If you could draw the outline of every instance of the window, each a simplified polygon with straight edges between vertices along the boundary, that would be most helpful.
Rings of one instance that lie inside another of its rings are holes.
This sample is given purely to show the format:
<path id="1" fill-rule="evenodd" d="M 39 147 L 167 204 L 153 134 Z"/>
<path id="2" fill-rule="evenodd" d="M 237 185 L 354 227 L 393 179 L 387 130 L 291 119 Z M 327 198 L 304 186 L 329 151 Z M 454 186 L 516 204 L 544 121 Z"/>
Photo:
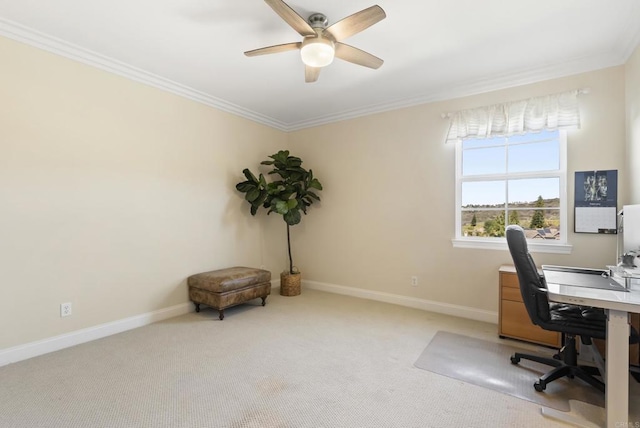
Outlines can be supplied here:
<path id="1" fill-rule="evenodd" d="M 518 224 L 524 228 L 531 250 L 567 253 L 571 247 L 567 246 L 566 184 L 566 131 L 556 130 L 503 137 L 495 137 L 483 139 L 466 139 L 456 143 L 456 231 L 455 246 L 499 249 L 506 248 L 505 225 Z"/>

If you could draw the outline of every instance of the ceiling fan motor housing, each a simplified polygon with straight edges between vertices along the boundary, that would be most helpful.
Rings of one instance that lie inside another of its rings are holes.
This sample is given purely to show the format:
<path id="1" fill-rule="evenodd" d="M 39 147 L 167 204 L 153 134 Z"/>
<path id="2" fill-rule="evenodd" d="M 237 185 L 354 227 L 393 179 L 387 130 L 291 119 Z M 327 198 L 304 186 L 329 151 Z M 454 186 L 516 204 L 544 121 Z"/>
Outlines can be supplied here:
<path id="1" fill-rule="evenodd" d="M 335 50 L 334 43 L 332 39 L 324 36 L 323 33 L 327 26 L 328 20 L 324 14 L 319 13 L 315 13 L 309 16 L 308 21 L 310 25 L 316 33 L 316 36 L 308 36 L 304 38 L 301 47 L 301 54 L 303 62 L 307 65 L 313 67 L 323 67 L 329 65 L 333 61 Z"/>
<path id="2" fill-rule="evenodd" d="M 328 24 L 328 20 L 327 18 L 324 14 L 320 13 L 315 13 L 311 15 L 310 15 L 308 19 L 308 22 L 312 28 L 316 29 L 317 28 L 325 29 L 326 28 Z"/>

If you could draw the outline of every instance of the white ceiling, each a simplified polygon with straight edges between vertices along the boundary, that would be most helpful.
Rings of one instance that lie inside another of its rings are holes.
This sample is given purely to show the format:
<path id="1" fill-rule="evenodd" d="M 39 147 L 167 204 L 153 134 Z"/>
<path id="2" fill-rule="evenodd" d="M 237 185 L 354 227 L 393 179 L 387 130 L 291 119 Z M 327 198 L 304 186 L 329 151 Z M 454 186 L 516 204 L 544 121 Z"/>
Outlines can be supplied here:
<path id="1" fill-rule="evenodd" d="M 624 63 L 640 41 L 640 0 L 377 0 L 387 15 L 385 19 L 345 42 L 386 60 L 381 69 L 373 70 L 337 59 L 321 72 L 319 81 L 304 83 L 304 68 L 297 51 L 247 58 L 242 52 L 270 45 L 300 41 L 300 37 L 263 0 L 0 0 L 0 34 L 136 79 L 283 130 L 293 130 L 346 118 L 432 101 L 445 99 L 592 70 Z M 288 4 L 305 19 L 314 11 L 328 15 L 330 24 L 374 4 L 376 0 L 290 0 Z"/>

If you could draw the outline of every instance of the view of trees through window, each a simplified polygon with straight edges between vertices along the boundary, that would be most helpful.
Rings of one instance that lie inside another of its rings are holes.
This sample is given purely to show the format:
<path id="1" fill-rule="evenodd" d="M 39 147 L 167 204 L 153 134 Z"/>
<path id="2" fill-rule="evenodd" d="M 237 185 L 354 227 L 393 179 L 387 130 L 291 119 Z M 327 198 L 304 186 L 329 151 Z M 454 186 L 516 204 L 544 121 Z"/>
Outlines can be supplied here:
<path id="1" fill-rule="evenodd" d="M 560 223 L 559 198 L 545 200 L 540 195 L 536 201 L 515 204 L 510 210 L 506 210 L 504 206 L 489 205 L 485 206 L 476 205 L 463 207 L 462 220 L 462 236 L 493 237 L 504 237 L 506 225 L 516 224 L 528 230 L 527 235 L 531 238 L 537 237 L 545 239 L 560 239 Z M 544 207 L 557 207 L 552 209 Z"/>
<path id="2" fill-rule="evenodd" d="M 461 157 L 460 174 L 458 178 L 460 197 L 459 213 L 460 217 L 460 236 L 465 237 L 504 237 L 506 225 L 517 224 L 524 228 L 528 239 L 561 240 L 561 209 L 560 191 L 561 187 L 560 142 L 560 131 L 547 131 L 516 136 L 466 140 L 461 143 Z"/>

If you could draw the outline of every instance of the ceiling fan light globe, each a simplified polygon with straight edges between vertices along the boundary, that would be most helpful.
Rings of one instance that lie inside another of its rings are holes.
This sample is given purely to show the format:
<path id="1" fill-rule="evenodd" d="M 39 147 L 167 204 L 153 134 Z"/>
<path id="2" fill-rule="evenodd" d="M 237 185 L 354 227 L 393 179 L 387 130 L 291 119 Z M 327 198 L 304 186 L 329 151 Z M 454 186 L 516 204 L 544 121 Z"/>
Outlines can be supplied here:
<path id="1" fill-rule="evenodd" d="M 333 43 L 329 40 L 317 37 L 319 38 L 309 38 L 304 41 L 301 47 L 301 55 L 303 63 L 312 67 L 324 67 L 332 63 L 335 52 Z"/>

